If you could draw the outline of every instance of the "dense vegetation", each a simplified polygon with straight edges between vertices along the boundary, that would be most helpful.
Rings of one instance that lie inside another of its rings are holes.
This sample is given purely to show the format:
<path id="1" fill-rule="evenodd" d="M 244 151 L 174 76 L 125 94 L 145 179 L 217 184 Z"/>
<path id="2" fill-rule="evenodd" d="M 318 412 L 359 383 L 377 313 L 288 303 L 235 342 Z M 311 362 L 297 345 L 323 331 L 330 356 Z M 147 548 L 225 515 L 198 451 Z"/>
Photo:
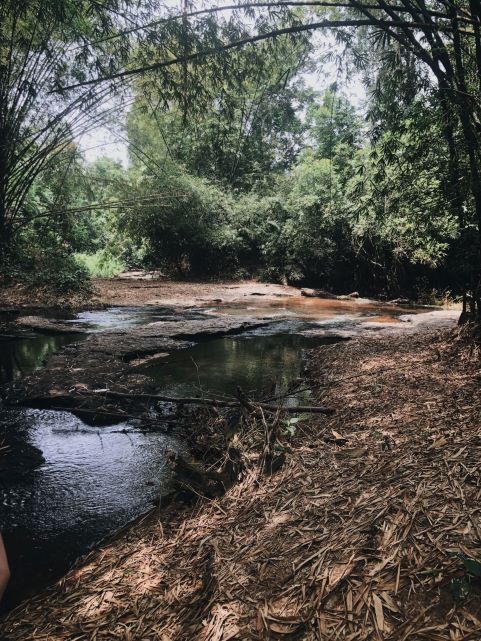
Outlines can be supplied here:
<path id="1" fill-rule="evenodd" d="M 186 9 L 179 19 L 169 17 L 152 2 L 8 1 L 0 8 L 0 258 L 3 278 L 67 290 L 84 285 L 88 275 L 109 276 L 131 267 L 159 268 L 178 276 L 249 276 L 371 294 L 430 296 L 434 290 L 471 295 L 473 310 L 479 297 L 479 253 L 481 221 L 481 185 L 479 171 L 481 38 L 477 5 L 464 0 L 388 3 L 305 6 L 300 3 L 275 3 L 257 12 L 254 5 L 231 12 Z M 100 125 L 114 129 L 129 149 L 127 167 L 106 157 L 88 164 L 82 156 L 81 135 Z M 330 31 L 338 67 L 337 80 L 323 93 L 306 84 L 307 73 L 324 63 L 309 23 Z M 366 104 L 353 106 L 346 97 L 346 86 L 354 76 L 364 79 Z M 232 47 L 227 43 L 257 39 L 258 44 Z M 126 126 L 111 123 L 124 113 Z"/>

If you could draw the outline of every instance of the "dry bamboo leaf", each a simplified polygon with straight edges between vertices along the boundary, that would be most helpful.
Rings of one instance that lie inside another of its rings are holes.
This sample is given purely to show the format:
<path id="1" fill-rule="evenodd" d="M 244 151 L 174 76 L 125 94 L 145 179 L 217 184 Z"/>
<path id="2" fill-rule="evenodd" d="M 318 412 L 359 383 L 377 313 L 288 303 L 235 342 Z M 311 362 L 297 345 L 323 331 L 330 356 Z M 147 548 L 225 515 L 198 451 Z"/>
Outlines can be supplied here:
<path id="1" fill-rule="evenodd" d="M 359 458 L 366 455 L 368 451 L 367 448 L 348 448 L 335 452 L 334 455 L 338 458 L 350 458 L 352 459 Z"/>
<path id="2" fill-rule="evenodd" d="M 385 628 L 384 619 L 383 607 L 382 602 L 380 598 L 377 594 L 373 593 L 372 596 L 375 613 L 376 621 L 378 629 L 383 632 Z"/>
<path id="3" fill-rule="evenodd" d="M 296 632 L 299 627 L 299 624 L 294 624 L 274 622 L 269 622 L 269 631 L 279 634 L 288 634 L 290 635 Z"/>
<path id="4" fill-rule="evenodd" d="M 436 449 L 444 446 L 448 443 L 447 439 L 443 437 L 439 437 L 441 438 L 436 439 L 431 446 L 432 449 Z"/>

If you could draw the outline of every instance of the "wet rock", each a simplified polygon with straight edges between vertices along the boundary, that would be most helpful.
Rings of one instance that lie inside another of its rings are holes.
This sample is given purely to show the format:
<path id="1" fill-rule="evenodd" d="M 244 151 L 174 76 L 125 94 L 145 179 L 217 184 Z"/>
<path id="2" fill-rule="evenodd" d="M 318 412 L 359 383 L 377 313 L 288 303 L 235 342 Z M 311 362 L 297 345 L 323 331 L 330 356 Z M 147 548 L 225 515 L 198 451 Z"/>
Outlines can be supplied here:
<path id="1" fill-rule="evenodd" d="M 136 335 L 143 340 L 144 339 L 156 337 L 164 337 L 188 340 L 198 340 L 204 338 L 210 338 L 238 334 L 270 324 L 264 320 L 256 319 L 249 317 L 224 317 L 206 316 L 206 318 L 173 322 L 157 321 L 136 330 Z"/>
<path id="2" fill-rule="evenodd" d="M 24 328 L 31 329 L 37 332 L 47 334 L 78 334 L 87 332 L 86 327 L 78 324 L 71 324 L 40 317 L 38 316 L 25 316 L 17 319 L 15 323 L 18 326 Z"/>

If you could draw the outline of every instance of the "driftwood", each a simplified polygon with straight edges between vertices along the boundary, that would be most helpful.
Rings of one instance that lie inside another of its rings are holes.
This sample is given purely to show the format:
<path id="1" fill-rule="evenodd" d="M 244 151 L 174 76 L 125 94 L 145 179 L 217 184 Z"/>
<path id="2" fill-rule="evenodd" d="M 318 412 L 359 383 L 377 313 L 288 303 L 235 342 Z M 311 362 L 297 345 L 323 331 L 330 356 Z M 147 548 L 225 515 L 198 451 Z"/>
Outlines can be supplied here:
<path id="1" fill-rule="evenodd" d="M 303 288 L 301 290 L 301 295 L 305 297 L 337 300 L 346 301 L 357 299 L 360 297 L 359 292 L 355 291 L 349 294 L 345 295 L 336 295 L 332 293 L 321 289 Z"/>
<path id="2" fill-rule="evenodd" d="M 185 397 L 173 397 L 155 394 L 129 393 L 117 392 L 103 389 L 101 390 L 92 390 L 81 393 L 89 393 L 101 395 L 111 398 L 136 400 L 157 401 L 181 404 L 192 404 L 213 406 L 220 407 L 238 407 L 242 405 L 246 408 L 246 404 L 240 401 L 226 401 L 207 398 Z M 276 411 L 281 410 L 290 413 L 317 413 L 331 415 L 335 413 L 334 409 L 316 406 L 278 407 L 280 406 L 260 402 L 254 404 L 251 400 L 250 405 L 254 410 L 256 407 L 271 411 Z"/>
<path id="3" fill-rule="evenodd" d="M 92 425 L 103 424 L 107 425 L 132 420 L 137 420 L 147 424 L 156 425 L 173 424 L 177 422 L 176 419 L 159 417 L 154 419 L 143 415 L 129 414 L 118 412 L 105 411 L 100 409 L 90 409 L 75 407 L 52 406 L 48 408 L 54 411 L 63 411 L 70 412 L 80 418 L 85 417 L 87 424 L 90 417 Z"/>
<path id="4" fill-rule="evenodd" d="M 325 290 L 319 289 L 305 288 L 301 288 L 301 295 L 305 297 L 310 297 L 328 299 L 335 299 L 338 297 L 332 293 Z"/>

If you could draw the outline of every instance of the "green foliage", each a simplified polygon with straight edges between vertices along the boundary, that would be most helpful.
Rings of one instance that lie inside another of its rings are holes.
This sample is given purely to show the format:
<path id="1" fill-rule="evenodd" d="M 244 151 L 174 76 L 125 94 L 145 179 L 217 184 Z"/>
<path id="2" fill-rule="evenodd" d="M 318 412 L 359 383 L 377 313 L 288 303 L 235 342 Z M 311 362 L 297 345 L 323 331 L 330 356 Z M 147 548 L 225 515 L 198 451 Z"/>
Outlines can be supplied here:
<path id="1" fill-rule="evenodd" d="M 118 257 L 113 255 L 107 250 L 100 250 L 93 254 L 75 254 L 75 259 L 80 265 L 86 269 L 90 277 L 95 278 L 111 278 L 116 276 L 126 270 L 125 266 Z"/>
<path id="2" fill-rule="evenodd" d="M 138 174 L 132 188 L 134 197 L 140 204 L 127 207 L 119 214 L 119 229 L 130 238 L 137 247 L 144 246 L 145 263 L 154 266 L 162 266 L 179 273 L 217 274 L 223 271 L 233 273 L 237 265 L 237 249 L 240 241 L 234 222 L 233 200 L 229 195 L 203 179 L 179 173 L 171 166 L 171 173 L 166 172 L 154 176 L 143 173 Z"/>
<path id="3" fill-rule="evenodd" d="M 477 578 L 481 578 L 481 560 L 469 557 L 461 553 L 459 556 L 460 557 L 467 572 L 470 576 Z"/>
<path id="4" fill-rule="evenodd" d="M 451 580 L 450 587 L 453 598 L 456 603 L 461 603 L 470 595 L 471 591 L 471 587 L 469 583 L 466 579 L 462 578 L 455 578 Z"/>
<path id="5" fill-rule="evenodd" d="M 367 294 L 403 292 L 417 295 L 445 287 L 447 279 L 454 294 L 458 287 L 452 274 L 468 273 L 477 229 L 460 215 L 470 204 L 468 187 L 455 187 L 461 198 L 454 204 L 451 148 L 446 141 L 444 115 L 426 77 L 404 51 L 397 67 L 387 43 L 384 57 L 375 62 L 379 83 L 373 83 L 366 124 L 335 83 L 322 95 L 306 89 L 299 74 L 309 68 L 310 45 L 305 36 L 278 40 L 207 59 L 203 67 L 199 61 L 163 68 L 133 84 L 133 103 L 126 122 L 130 163 L 127 169 L 105 157 L 87 165 L 72 142 L 76 127 L 68 120 L 62 133 L 62 157 L 50 157 L 20 199 L 10 219 L 22 222 L 12 228 L 10 273 L 51 283 L 57 277 L 60 289 L 82 287 L 86 276 L 110 277 L 129 267 L 160 267 L 174 275 L 260 275 L 266 279 L 311 284 L 334 290 L 360 289 Z M 114 71 L 121 58 L 133 65 L 155 61 L 158 56 L 184 55 L 246 34 L 250 27 L 239 22 L 237 15 L 221 20 L 207 14 L 193 21 L 168 20 L 154 32 L 136 34 L 137 43 L 115 38 L 99 49 L 87 42 L 74 48 L 75 55 L 49 78 L 46 89 L 72 78 L 81 81 L 92 75 L 91 60 L 98 74 Z M 128 11 L 130 2 L 108 2 L 106 16 L 101 9 L 83 17 L 81 5 L 66 4 L 65 15 L 52 18 L 56 26 L 69 25 L 58 46 L 67 46 L 92 37 L 112 37 L 123 22 L 112 20 L 108 7 Z M 281 23 L 290 24 L 302 15 L 285 11 L 275 17 Z M 61 101 L 47 105 L 46 118 L 55 116 Z M 94 93 L 81 107 L 97 106 Z M 359 59 L 373 59 L 372 51 L 363 50 Z M 458 170 L 466 165 L 465 153 L 460 154 Z M 28 108 L 43 104 L 41 94 Z M 32 127 L 40 126 L 40 121 L 31 116 Z M 65 264 L 65 275 L 57 262 Z"/>
<path id="6" fill-rule="evenodd" d="M 227 85 L 218 90 L 216 79 L 209 76 L 203 77 L 203 112 L 186 113 L 182 100 L 177 106 L 169 103 L 162 108 L 162 96 L 152 96 L 144 91 L 139 92 L 135 105 L 129 115 L 127 125 L 132 163 L 138 167 L 147 165 L 152 169 L 161 167 L 166 160 L 188 173 L 222 183 L 224 188 L 249 191 L 259 184 L 272 184 L 272 178 L 290 167 L 298 154 L 303 138 L 305 127 L 300 118 L 302 107 L 310 101 L 311 93 L 303 89 L 302 81 L 293 79 L 293 72 L 305 66 L 305 52 L 296 43 L 282 42 L 274 49 L 264 47 L 256 51 L 246 50 L 238 53 L 234 85 L 229 91 Z"/>
<path id="7" fill-rule="evenodd" d="M 60 242 L 50 239 L 51 243 L 44 248 L 38 246 L 34 247 L 28 243 L 16 252 L 15 260 L 8 263 L 5 268 L 5 272 L 10 279 L 37 288 L 46 288 L 53 294 L 61 296 L 80 292 L 86 294 L 90 292 L 89 275 L 86 269 L 76 261 L 74 255 Z"/>
<path id="8" fill-rule="evenodd" d="M 395 129 L 385 133 L 364 157 L 360 156 L 357 175 L 350 182 L 351 193 L 358 196 L 354 211 L 358 220 L 355 232 L 360 240 L 367 238 L 372 242 L 375 237 L 392 245 L 396 257 L 407 257 L 414 263 L 421 263 L 436 266 L 443 260 L 450 244 L 458 235 L 458 221 L 446 202 L 443 190 L 443 165 L 446 161 L 447 150 L 439 133 L 435 115 L 429 112 L 429 107 L 424 104 L 416 103 L 409 109 L 412 116 L 398 122 Z"/>
<path id="9" fill-rule="evenodd" d="M 286 433 L 291 437 L 295 436 L 297 429 L 297 424 L 304 419 L 300 416 L 294 416 L 284 419 L 285 429 Z"/>

